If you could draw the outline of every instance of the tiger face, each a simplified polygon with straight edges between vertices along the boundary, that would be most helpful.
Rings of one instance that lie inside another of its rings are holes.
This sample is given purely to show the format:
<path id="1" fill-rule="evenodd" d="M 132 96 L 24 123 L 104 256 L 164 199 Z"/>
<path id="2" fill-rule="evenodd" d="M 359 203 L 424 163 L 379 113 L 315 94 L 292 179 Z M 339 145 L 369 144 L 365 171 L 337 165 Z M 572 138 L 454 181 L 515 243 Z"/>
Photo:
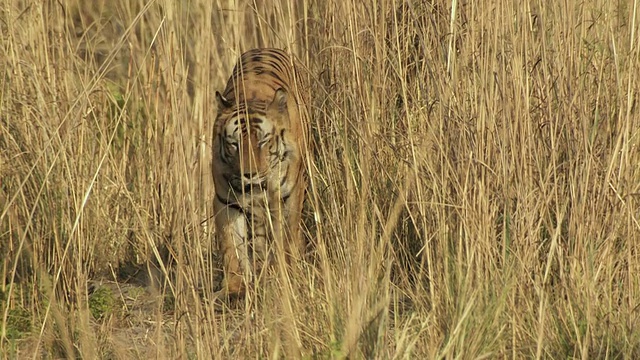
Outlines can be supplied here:
<path id="1" fill-rule="evenodd" d="M 308 113 L 302 83 L 292 58 L 279 49 L 254 49 L 243 54 L 228 81 L 225 90 L 221 93 L 216 92 L 218 111 L 214 126 L 212 169 L 216 195 L 214 205 L 218 246 L 222 256 L 225 280 L 221 294 L 240 295 L 265 265 L 275 256 L 283 255 L 290 261 L 297 259 L 302 247 L 300 223 L 306 185 L 305 162 Z"/>
<path id="2" fill-rule="evenodd" d="M 276 167 L 279 162 L 285 161 L 287 149 L 281 138 L 289 121 L 287 106 L 287 92 L 279 88 L 275 93 L 273 98 L 263 111 L 260 104 L 256 109 L 249 108 L 245 111 L 237 111 L 235 104 L 231 103 L 220 94 L 216 93 L 219 111 L 219 117 L 229 117 L 221 129 L 219 143 L 223 165 L 227 167 L 225 179 L 236 195 L 245 194 L 253 195 L 258 191 L 266 191 L 270 170 Z"/>

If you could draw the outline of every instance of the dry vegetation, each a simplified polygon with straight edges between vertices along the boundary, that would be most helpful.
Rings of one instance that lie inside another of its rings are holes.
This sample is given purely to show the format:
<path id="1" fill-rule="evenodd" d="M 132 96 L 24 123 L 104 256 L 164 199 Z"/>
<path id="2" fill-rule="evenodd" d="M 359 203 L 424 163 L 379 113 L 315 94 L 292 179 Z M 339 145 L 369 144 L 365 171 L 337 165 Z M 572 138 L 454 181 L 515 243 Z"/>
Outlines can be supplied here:
<path id="1" fill-rule="evenodd" d="M 0 355 L 9 358 L 311 358 L 554 358 L 640 359 L 640 111 L 640 10 L 636 1 L 458 1 L 454 0 L 310 1 L 155 1 L 9 0 L 0 4 Z M 210 141 L 215 110 L 214 91 L 222 88 L 240 52 L 255 46 L 276 46 L 290 49 L 307 65 L 313 93 L 313 171 L 305 224 L 310 245 L 308 260 L 287 272 L 277 272 L 236 304 L 211 301 L 220 277 L 212 239 L 212 182 L 210 176 Z M 168 276 L 160 288 L 144 285 L 149 263 Z"/>

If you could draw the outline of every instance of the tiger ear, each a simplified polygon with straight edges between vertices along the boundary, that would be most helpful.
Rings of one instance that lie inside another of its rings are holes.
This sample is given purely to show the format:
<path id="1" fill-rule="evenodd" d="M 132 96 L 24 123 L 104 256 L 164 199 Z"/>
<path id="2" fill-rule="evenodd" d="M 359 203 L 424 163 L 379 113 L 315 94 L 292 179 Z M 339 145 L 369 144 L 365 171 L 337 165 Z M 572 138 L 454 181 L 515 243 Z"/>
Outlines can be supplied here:
<path id="1" fill-rule="evenodd" d="M 218 110 L 229 107 L 232 105 L 231 102 L 224 97 L 223 97 L 217 90 L 215 94 L 217 103 Z"/>
<path id="2" fill-rule="evenodd" d="M 275 91 L 273 99 L 268 108 L 270 110 L 275 111 L 279 113 L 285 113 L 288 108 L 288 93 L 285 89 L 281 88 Z"/>

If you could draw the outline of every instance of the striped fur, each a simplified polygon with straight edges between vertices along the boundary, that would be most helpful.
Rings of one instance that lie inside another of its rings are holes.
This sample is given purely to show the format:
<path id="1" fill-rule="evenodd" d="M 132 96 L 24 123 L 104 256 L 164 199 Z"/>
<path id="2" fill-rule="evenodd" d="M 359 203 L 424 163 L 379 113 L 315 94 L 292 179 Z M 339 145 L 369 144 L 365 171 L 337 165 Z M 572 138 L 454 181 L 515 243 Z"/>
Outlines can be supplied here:
<path id="1" fill-rule="evenodd" d="M 286 253 L 289 259 L 298 257 L 302 247 L 300 223 L 306 183 L 304 160 L 306 154 L 308 117 L 307 98 L 303 96 L 305 88 L 297 72 L 292 58 L 279 49 L 254 49 L 244 53 L 236 65 L 223 93 L 216 92 L 218 111 L 213 133 L 213 161 L 212 166 L 216 195 L 214 206 L 218 244 L 223 257 L 225 276 L 222 291 L 228 294 L 241 294 L 249 282 L 276 253 Z"/>

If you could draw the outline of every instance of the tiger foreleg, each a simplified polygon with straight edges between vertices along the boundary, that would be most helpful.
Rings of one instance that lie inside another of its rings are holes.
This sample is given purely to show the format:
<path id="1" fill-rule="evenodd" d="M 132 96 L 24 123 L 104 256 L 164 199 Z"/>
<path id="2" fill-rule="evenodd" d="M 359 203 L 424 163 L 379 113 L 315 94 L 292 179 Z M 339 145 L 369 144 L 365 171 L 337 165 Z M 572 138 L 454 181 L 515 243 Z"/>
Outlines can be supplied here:
<path id="1" fill-rule="evenodd" d="M 229 295 L 239 295 L 244 293 L 246 286 L 249 282 L 251 277 L 251 266 L 247 241 L 247 226 L 244 214 L 237 210 L 227 206 L 217 213 L 216 220 L 216 225 L 218 233 L 219 248 L 223 258 L 223 263 L 224 277 L 222 285 L 222 291 Z"/>

